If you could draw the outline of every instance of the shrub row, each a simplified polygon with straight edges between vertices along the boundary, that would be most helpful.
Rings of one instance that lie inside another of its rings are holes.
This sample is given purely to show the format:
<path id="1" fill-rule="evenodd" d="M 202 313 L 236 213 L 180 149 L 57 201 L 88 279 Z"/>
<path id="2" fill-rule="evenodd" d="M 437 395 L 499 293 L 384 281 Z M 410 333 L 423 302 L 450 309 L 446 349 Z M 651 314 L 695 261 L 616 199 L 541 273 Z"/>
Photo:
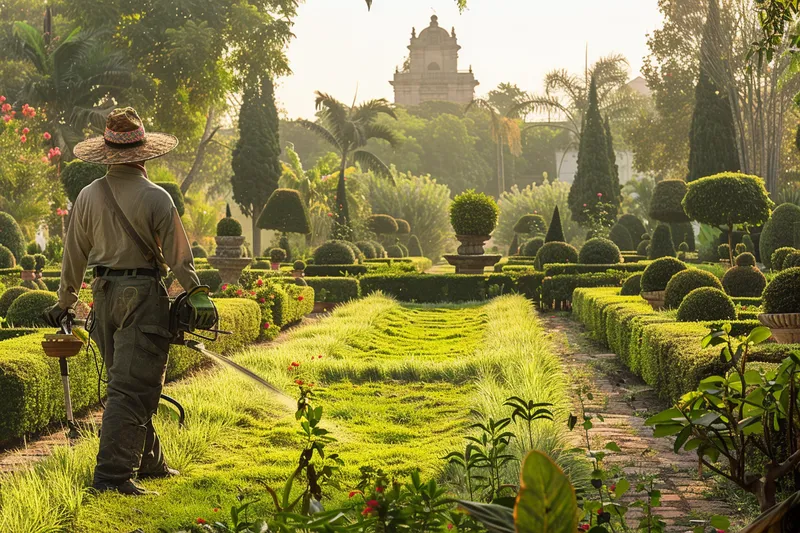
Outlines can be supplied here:
<path id="1" fill-rule="evenodd" d="M 315 301 L 329 303 L 341 303 L 360 298 L 361 292 L 360 283 L 358 279 L 350 277 L 306 277 L 305 280 L 309 287 L 314 289 Z"/>
<path id="2" fill-rule="evenodd" d="M 564 274 L 579 274 L 605 272 L 611 270 L 633 273 L 638 272 L 643 272 L 650 262 L 639 262 L 635 263 L 599 264 L 547 264 L 544 271 L 547 276 L 554 276 Z"/>
<path id="3" fill-rule="evenodd" d="M 542 283 L 540 304 L 542 308 L 548 309 L 552 308 L 557 309 L 569 308 L 574 290 L 580 287 L 619 287 L 630 274 L 614 270 L 605 272 L 578 274 L 564 274 L 553 276 L 548 276 L 543 279 Z"/>
<path id="4" fill-rule="evenodd" d="M 640 376 L 663 398 L 672 402 L 678 400 L 682 394 L 694 390 L 701 379 L 726 370 L 719 356 L 719 348 L 701 349 L 700 341 L 709 332 L 710 322 L 678 323 L 666 313 L 655 312 L 640 296 L 620 296 L 615 288 L 580 288 L 573 293 L 573 317 L 583 323 L 595 339 L 607 346 L 636 374 Z M 773 344 L 756 347 L 750 359 L 755 362 L 779 362 L 798 346 Z M 731 321 L 734 336 L 746 334 L 760 323 L 755 320 Z"/>
<path id="5" fill-rule="evenodd" d="M 451 274 L 434 275 L 422 274 L 381 274 L 367 274 L 360 279 L 362 295 L 366 295 L 372 292 L 379 291 L 392 296 L 401 301 L 421 303 L 448 302 L 460 302 L 482 300 L 498 295 L 512 292 L 518 289 L 515 278 L 505 274 L 475 275 Z"/>

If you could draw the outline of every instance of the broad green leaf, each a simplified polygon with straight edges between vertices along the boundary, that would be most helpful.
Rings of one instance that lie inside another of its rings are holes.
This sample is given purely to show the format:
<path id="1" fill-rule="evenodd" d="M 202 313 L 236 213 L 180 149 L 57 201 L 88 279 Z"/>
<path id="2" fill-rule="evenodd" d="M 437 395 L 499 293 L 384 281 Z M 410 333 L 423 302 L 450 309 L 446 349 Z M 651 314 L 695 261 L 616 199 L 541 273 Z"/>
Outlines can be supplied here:
<path id="1" fill-rule="evenodd" d="M 487 528 L 490 533 L 516 533 L 516 529 L 514 523 L 514 514 L 512 509 L 498 505 L 480 503 L 465 501 L 458 501 L 460 508 L 464 510 L 467 514 Z"/>
<path id="2" fill-rule="evenodd" d="M 681 424 L 660 424 L 655 426 L 654 431 L 654 437 L 659 438 L 674 435 L 682 431 L 684 426 Z"/>
<path id="3" fill-rule="evenodd" d="M 710 520 L 710 525 L 715 528 L 726 531 L 730 528 L 730 520 L 724 516 L 714 515 Z"/>
<path id="4" fill-rule="evenodd" d="M 614 493 L 617 498 L 619 498 L 625 494 L 629 490 L 631 486 L 627 480 L 623 478 L 618 481 L 615 488 Z"/>
<path id="5" fill-rule="evenodd" d="M 683 428 L 683 429 L 676 438 L 674 445 L 674 449 L 675 453 L 679 452 L 681 448 L 692 434 L 692 426 L 687 426 Z"/>
<path id="6" fill-rule="evenodd" d="M 575 533 L 578 525 L 578 510 L 575 492 L 568 479 L 557 465 L 546 455 L 536 450 L 528 454 L 523 464 L 520 482 L 520 491 L 514 513 L 517 533 Z"/>
<path id="7" fill-rule="evenodd" d="M 614 442 L 608 442 L 605 446 L 606 449 L 612 451 L 617 452 L 621 452 L 621 448 Z"/>
<path id="8" fill-rule="evenodd" d="M 676 419 L 681 419 L 683 418 L 680 410 L 676 408 L 670 408 L 655 415 L 647 419 L 645 422 L 646 425 L 652 425 L 660 423 L 672 421 Z"/>
<path id="9" fill-rule="evenodd" d="M 768 328 L 760 326 L 753 329 L 749 334 L 746 340 L 746 342 L 754 344 L 758 344 L 763 342 L 769 339 L 772 335 L 771 330 Z"/>

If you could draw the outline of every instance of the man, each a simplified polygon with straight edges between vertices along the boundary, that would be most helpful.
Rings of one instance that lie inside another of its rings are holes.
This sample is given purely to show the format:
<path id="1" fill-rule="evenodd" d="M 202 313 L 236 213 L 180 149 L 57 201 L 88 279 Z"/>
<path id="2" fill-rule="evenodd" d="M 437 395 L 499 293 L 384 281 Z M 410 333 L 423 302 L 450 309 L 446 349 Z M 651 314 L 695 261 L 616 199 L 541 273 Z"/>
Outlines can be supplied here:
<path id="1" fill-rule="evenodd" d="M 93 269 L 93 319 L 89 325 L 92 338 L 98 345 L 107 369 L 108 389 L 93 484 L 97 491 L 115 491 L 129 495 L 147 494 L 132 478 L 164 477 L 179 474 L 167 466 L 152 421 L 158 405 L 165 375 L 171 336 L 169 330 L 169 298 L 161 279 L 168 264 L 190 297 L 198 323 L 207 327 L 215 320 L 207 290 L 196 290 L 200 285 L 194 266 L 190 245 L 171 197 L 165 190 L 149 181 L 143 162 L 162 156 L 172 150 L 178 142 L 174 136 L 160 133 L 146 133 L 140 118 L 132 108 L 114 110 L 108 117 L 104 135 L 84 141 L 74 148 L 75 156 L 87 162 L 109 165 L 107 175 L 84 188 L 72 207 L 70 224 L 66 233 L 58 304 L 49 311 L 48 320 L 56 327 L 72 313 L 87 267 Z"/>

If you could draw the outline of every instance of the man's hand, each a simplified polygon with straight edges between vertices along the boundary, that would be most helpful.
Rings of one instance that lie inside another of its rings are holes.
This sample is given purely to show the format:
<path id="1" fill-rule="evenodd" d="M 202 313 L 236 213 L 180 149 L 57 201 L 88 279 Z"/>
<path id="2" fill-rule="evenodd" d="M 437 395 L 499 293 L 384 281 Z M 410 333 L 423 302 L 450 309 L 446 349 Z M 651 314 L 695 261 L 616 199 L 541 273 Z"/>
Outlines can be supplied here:
<path id="1" fill-rule="evenodd" d="M 210 329 L 215 327 L 217 319 L 217 314 L 214 306 L 209 297 L 209 286 L 198 286 L 189 293 L 188 298 L 188 302 L 193 311 L 194 319 L 194 327 L 198 329 Z"/>
<path id="2" fill-rule="evenodd" d="M 53 327 L 60 328 L 65 317 L 70 316 L 70 324 L 74 317 L 74 311 L 71 309 L 63 309 L 57 303 L 45 313 L 44 318 L 47 324 Z"/>

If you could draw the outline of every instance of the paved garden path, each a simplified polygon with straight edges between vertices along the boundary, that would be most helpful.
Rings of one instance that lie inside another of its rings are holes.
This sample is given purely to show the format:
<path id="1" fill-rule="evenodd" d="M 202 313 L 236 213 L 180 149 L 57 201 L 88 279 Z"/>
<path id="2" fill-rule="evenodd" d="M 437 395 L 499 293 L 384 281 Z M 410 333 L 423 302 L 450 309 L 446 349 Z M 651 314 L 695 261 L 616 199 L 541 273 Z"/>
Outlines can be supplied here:
<path id="1" fill-rule="evenodd" d="M 556 335 L 557 350 L 564 359 L 577 387 L 582 383 L 588 384 L 594 398 L 586 404 L 587 415 L 602 415 L 604 421 L 593 418 L 594 428 L 589 432 L 593 448 L 598 450 L 611 440 L 620 446 L 622 453 L 609 452 L 605 466 L 619 466 L 634 486 L 636 477 L 643 474 L 657 475 L 660 481 L 657 486 L 662 492 L 662 506 L 656 510 L 668 525 L 668 532 L 682 533 L 694 527 L 690 520 L 703 519 L 715 514 L 731 517 L 737 512 L 729 503 L 709 496 L 714 492 L 713 480 L 698 477 L 698 464 L 695 454 L 673 453 L 673 439 L 654 438 L 650 427 L 644 425 L 645 418 L 667 407 L 642 380 L 629 372 L 613 353 L 605 353 L 598 345 L 587 338 L 583 326 L 561 313 L 540 314 L 547 329 Z M 577 425 L 574 433 L 575 445 L 585 447 L 584 434 Z M 580 413 L 580 404 L 575 396 L 575 412 Z M 630 512 L 630 517 L 636 517 L 635 509 Z M 634 519 L 630 525 L 638 525 L 638 519 Z"/>

